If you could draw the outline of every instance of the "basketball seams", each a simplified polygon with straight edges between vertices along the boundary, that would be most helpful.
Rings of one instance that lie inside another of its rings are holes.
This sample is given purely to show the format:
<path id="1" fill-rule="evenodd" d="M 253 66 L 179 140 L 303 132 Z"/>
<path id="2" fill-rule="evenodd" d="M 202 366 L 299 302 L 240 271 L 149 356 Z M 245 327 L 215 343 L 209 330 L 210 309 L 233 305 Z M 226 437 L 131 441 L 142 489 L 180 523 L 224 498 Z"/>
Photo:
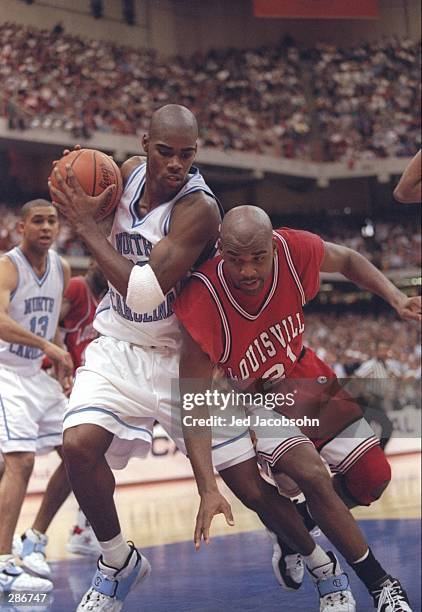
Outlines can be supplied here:
<path id="1" fill-rule="evenodd" d="M 93 165 L 94 169 L 93 176 L 93 183 L 91 191 L 91 195 L 94 196 L 98 194 L 96 194 L 97 178 L 96 152 L 94 149 L 93 154 Z"/>

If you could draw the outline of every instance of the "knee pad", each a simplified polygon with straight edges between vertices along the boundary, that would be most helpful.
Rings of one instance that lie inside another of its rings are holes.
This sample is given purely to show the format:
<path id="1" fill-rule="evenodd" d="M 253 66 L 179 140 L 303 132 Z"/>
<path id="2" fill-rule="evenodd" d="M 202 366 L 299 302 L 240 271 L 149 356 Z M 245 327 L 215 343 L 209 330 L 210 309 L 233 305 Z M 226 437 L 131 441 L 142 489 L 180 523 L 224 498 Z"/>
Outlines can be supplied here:
<path id="1" fill-rule="evenodd" d="M 368 506 L 379 498 L 391 480 L 391 469 L 383 451 L 378 445 L 368 450 L 342 477 L 342 483 L 348 495 L 359 505 Z"/>

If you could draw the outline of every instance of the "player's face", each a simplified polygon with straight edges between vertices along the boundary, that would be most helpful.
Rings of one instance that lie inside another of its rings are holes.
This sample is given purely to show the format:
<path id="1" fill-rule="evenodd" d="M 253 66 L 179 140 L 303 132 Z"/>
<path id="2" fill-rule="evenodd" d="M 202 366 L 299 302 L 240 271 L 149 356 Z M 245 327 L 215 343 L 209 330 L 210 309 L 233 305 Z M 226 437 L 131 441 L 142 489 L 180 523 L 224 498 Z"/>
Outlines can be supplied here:
<path id="1" fill-rule="evenodd" d="M 24 219 L 20 223 L 20 230 L 27 245 L 36 250 L 41 252 L 46 251 L 50 248 L 57 237 L 59 229 L 59 223 L 56 209 L 52 206 L 36 206 L 29 211 Z"/>
<path id="2" fill-rule="evenodd" d="M 258 295 L 263 289 L 265 282 L 272 273 L 273 269 L 274 251 L 274 243 L 270 240 L 265 240 L 248 247 L 243 247 L 235 243 L 221 244 L 220 247 L 221 254 L 225 262 L 224 267 L 225 272 L 230 278 L 236 288 L 249 295 Z"/>
<path id="3" fill-rule="evenodd" d="M 185 181 L 190 168 L 194 160 L 197 148 L 196 142 L 189 133 L 165 130 L 161 133 L 155 134 L 154 138 L 150 138 L 145 135 L 143 141 L 143 146 L 148 158 L 148 176 L 164 195 L 169 195 L 177 193 L 183 185 Z"/>

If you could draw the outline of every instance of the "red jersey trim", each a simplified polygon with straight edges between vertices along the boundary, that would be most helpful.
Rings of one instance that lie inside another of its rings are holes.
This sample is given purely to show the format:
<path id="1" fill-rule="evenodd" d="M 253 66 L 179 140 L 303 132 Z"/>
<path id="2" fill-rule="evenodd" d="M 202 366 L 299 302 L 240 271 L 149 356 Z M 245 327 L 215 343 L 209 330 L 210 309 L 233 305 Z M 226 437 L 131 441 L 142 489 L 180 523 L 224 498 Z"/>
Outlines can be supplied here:
<path id="1" fill-rule="evenodd" d="M 227 297 L 234 308 L 245 318 L 252 321 L 256 320 L 262 313 L 268 305 L 272 298 L 276 290 L 279 276 L 279 271 L 278 254 L 274 258 L 274 269 L 272 286 L 264 303 L 261 307 L 257 314 L 253 315 L 244 310 L 231 293 L 223 272 L 223 266 L 224 260 L 221 260 L 218 264 L 217 269 L 217 273 L 223 289 Z"/>
<path id="2" fill-rule="evenodd" d="M 201 280 L 205 284 L 215 303 L 219 312 L 224 334 L 223 345 L 223 351 L 221 356 L 218 363 L 222 363 L 226 362 L 230 355 L 231 349 L 231 335 L 227 317 L 219 297 L 214 287 L 208 277 L 200 272 L 196 271 L 191 275 Z"/>
<path id="3" fill-rule="evenodd" d="M 288 265 L 293 278 L 298 288 L 299 292 L 301 296 L 302 306 L 306 305 L 306 299 L 304 290 L 298 275 L 297 271 L 293 262 L 287 242 L 284 237 L 277 233 L 278 232 L 273 232 L 274 236 L 280 241 L 283 247 L 285 253 L 286 259 Z"/>

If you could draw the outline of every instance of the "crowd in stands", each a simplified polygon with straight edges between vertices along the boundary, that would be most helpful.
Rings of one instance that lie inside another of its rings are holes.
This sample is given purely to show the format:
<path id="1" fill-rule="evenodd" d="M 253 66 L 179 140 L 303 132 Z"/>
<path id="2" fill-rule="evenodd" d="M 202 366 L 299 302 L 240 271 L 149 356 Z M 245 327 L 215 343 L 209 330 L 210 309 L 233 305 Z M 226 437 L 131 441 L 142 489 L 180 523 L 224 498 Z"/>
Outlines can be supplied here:
<path id="1" fill-rule="evenodd" d="M 379 43 L 358 45 L 352 49 L 338 49 L 324 44 L 310 50 L 300 50 L 292 40 L 285 39 L 279 46 L 245 50 L 228 49 L 196 54 L 188 58 L 160 58 L 156 52 L 120 46 L 104 41 L 83 40 L 56 28 L 51 31 L 7 23 L 0 26 L 0 77 L 2 84 L 2 114 L 7 116 L 11 129 L 38 127 L 67 130 L 77 137 L 88 138 L 96 131 L 136 135 L 144 132 L 153 110 L 167 103 L 180 103 L 190 107 L 200 120 L 202 145 L 217 148 L 268 154 L 288 158 L 329 160 L 346 159 L 352 163 L 357 157 L 411 156 L 420 144 L 418 100 L 418 45 L 408 40 L 389 39 Z"/>
<path id="2" fill-rule="evenodd" d="M 421 251 L 421 233 L 411 221 L 402 221 L 398 223 L 383 221 L 374 224 L 375 231 L 374 236 L 369 238 L 362 236 L 361 232 L 349 223 L 345 224 L 336 223 L 331 225 L 325 222 L 318 226 L 307 225 L 306 229 L 316 232 L 325 240 L 341 244 L 356 250 L 366 257 L 382 270 L 387 271 L 420 267 Z M 18 217 L 14 209 L 7 205 L 0 203 L 0 253 L 7 251 L 18 243 L 19 237 L 16 228 Z M 82 256 L 87 255 L 87 251 L 82 243 L 76 239 L 70 227 L 62 219 L 60 233 L 56 245 L 57 250 L 62 254 L 70 256 Z M 297 227 L 297 223 L 291 223 L 291 227 Z M 275 226 L 281 226 L 277 222 Z"/>
<path id="3" fill-rule="evenodd" d="M 330 312 L 324 314 L 308 312 L 305 317 L 306 330 L 305 331 L 306 345 L 316 351 L 319 357 L 326 361 L 334 370 L 339 378 L 351 377 L 357 368 L 365 361 L 376 356 L 376 343 L 382 341 L 388 343 L 390 350 L 389 358 L 392 371 L 396 373 L 397 379 L 408 380 L 421 379 L 421 339 L 420 326 L 415 322 L 400 320 L 393 314 L 360 314 L 339 311 L 335 314 Z"/>
<path id="4" fill-rule="evenodd" d="M 324 149 L 324 159 L 329 160 L 347 159 L 351 164 L 355 160 L 391 157 L 412 156 L 420 142 L 420 69 L 419 46 L 410 41 L 392 38 L 375 43 L 362 43 L 352 48 L 342 49 L 327 44 L 319 45 L 316 51 L 317 58 L 314 68 L 315 79 L 314 83 L 315 101 Z"/>

